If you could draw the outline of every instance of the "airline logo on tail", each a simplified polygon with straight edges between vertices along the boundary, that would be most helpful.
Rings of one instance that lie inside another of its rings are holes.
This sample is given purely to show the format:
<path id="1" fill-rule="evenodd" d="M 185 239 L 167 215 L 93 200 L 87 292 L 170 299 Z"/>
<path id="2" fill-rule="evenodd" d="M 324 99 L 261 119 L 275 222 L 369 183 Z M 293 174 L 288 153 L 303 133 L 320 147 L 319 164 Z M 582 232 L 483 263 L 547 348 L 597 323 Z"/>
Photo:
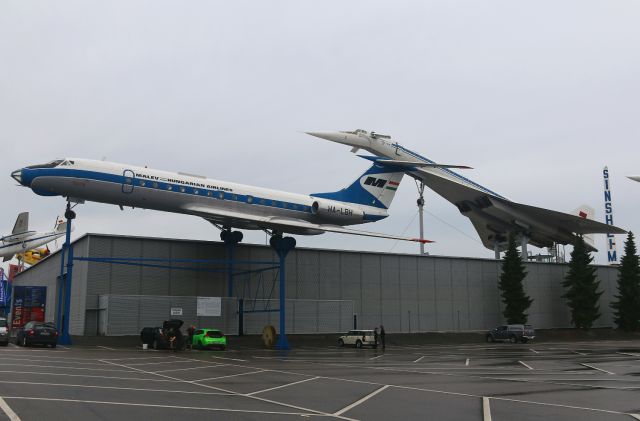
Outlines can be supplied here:
<path id="1" fill-rule="evenodd" d="M 399 186 L 403 176 L 402 172 L 394 172 L 390 173 L 366 174 L 360 178 L 360 184 L 363 189 L 372 195 L 388 208 L 393 200 L 395 193 Z"/>

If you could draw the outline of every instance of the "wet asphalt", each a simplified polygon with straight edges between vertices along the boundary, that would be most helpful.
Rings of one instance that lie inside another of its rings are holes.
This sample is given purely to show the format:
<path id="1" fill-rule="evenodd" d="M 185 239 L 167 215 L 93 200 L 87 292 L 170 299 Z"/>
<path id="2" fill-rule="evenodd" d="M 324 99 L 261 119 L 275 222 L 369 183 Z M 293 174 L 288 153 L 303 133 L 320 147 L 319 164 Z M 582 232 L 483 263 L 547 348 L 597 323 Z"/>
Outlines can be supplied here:
<path id="1" fill-rule="evenodd" d="M 562 420 L 640 420 L 640 347 L 640 341 L 600 341 L 515 344 L 425 345 L 394 346 L 383 350 L 325 347 L 304 347 L 286 352 L 258 349 L 215 351 L 159 351 L 114 347 L 19 348 L 14 345 L 0 349 L 0 419 L 25 420 L 174 420 L 178 419 L 277 420 L 320 418 L 355 420 L 473 420 L 493 421 Z"/>

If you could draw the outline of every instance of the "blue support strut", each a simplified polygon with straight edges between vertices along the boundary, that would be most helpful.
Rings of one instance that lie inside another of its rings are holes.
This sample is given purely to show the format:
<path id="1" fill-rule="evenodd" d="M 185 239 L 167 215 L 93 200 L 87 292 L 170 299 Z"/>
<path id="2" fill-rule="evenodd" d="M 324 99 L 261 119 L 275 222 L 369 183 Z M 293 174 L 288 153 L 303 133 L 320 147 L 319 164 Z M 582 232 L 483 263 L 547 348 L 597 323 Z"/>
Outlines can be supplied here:
<path id="1" fill-rule="evenodd" d="M 70 306 L 71 296 L 72 277 L 73 265 L 73 248 L 71 244 L 71 229 L 72 221 L 75 217 L 75 213 L 71 210 L 69 205 L 67 205 L 67 211 L 64 213 L 67 221 L 66 232 L 65 247 L 67 250 L 67 269 L 66 273 L 61 281 L 64 281 L 65 286 L 64 293 L 64 310 L 62 320 L 62 331 L 58 343 L 62 345 L 71 345 L 71 338 L 69 332 Z"/>
<path id="2" fill-rule="evenodd" d="M 296 242 L 294 238 L 290 237 L 279 237 L 273 236 L 270 241 L 271 245 L 277 252 L 280 262 L 279 304 L 279 323 L 280 327 L 278 340 L 276 344 L 276 349 L 281 350 L 288 350 L 290 348 L 286 334 L 286 310 L 286 279 L 285 260 L 288 253 L 295 248 Z"/>

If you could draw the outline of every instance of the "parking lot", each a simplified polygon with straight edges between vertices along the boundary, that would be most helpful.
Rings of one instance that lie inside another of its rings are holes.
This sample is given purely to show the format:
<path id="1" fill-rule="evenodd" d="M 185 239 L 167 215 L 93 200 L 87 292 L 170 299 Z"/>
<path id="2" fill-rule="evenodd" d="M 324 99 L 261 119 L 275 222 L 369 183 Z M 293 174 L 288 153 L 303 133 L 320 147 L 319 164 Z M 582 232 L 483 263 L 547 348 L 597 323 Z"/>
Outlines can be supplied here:
<path id="1" fill-rule="evenodd" d="M 299 348 L 286 353 L 259 349 L 177 352 L 105 347 L 20 348 L 13 345 L 0 349 L 0 418 L 16 420 L 187 419 L 280 420 L 317 417 L 351 420 L 546 420 L 640 420 L 640 342 L 601 341 L 585 343 L 435 345 L 395 346 L 382 350 L 329 347 L 321 348 Z"/>

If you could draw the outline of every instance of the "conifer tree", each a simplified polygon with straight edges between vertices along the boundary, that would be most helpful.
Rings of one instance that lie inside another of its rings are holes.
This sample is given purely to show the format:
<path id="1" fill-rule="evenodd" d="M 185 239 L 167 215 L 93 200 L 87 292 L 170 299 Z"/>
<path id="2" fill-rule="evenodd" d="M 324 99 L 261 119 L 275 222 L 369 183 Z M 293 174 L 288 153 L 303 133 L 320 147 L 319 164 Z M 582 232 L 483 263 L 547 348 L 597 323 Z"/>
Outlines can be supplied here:
<path id="1" fill-rule="evenodd" d="M 625 253 L 621 260 L 618 277 L 618 295 L 616 295 L 617 301 L 612 303 L 611 306 L 614 310 L 615 322 L 619 329 L 627 331 L 636 331 L 640 330 L 640 259 L 637 254 L 633 233 L 629 232 L 625 245 Z"/>
<path id="2" fill-rule="evenodd" d="M 505 254 L 502 266 L 502 272 L 500 276 L 499 286 L 504 307 L 503 314 L 508 324 L 523 324 L 527 323 L 528 316 L 526 312 L 533 301 L 525 293 L 523 285 L 523 281 L 527 274 L 524 265 L 516 247 L 515 239 L 510 235 L 508 248 Z"/>
<path id="3" fill-rule="evenodd" d="M 580 237 L 574 242 L 574 246 L 569 264 L 569 270 L 563 283 L 566 292 L 562 297 L 567 299 L 567 303 L 571 311 L 571 321 L 575 327 L 583 329 L 590 329 L 595 321 L 600 317 L 598 300 L 604 291 L 598 291 L 599 285 L 596 275 L 596 267 L 591 265 L 593 258 L 587 250 L 583 239 Z"/>

